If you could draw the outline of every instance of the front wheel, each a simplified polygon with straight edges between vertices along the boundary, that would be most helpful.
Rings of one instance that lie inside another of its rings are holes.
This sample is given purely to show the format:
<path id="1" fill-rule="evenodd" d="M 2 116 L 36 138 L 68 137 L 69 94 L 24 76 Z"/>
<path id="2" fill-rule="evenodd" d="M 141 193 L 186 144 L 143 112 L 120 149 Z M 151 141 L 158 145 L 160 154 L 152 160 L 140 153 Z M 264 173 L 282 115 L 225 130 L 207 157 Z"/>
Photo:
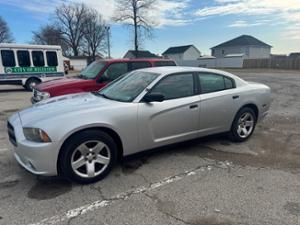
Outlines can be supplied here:
<path id="1" fill-rule="evenodd" d="M 253 134 L 256 124 L 257 119 L 255 114 L 253 110 L 251 108 L 245 107 L 240 110 L 237 114 L 233 122 L 229 135 L 232 140 L 237 142 L 241 142 L 245 141 Z"/>
<path id="2" fill-rule="evenodd" d="M 27 91 L 32 91 L 34 87 L 40 83 L 42 82 L 38 79 L 36 78 L 31 78 L 27 80 L 24 86 Z"/>
<path id="3" fill-rule="evenodd" d="M 62 175 L 71 180 L 80 183 L 90 183 L 98 181 L 104 178 L 111 170 L 116 160 L 117 156 L 117 149 L 116 145 L 114 141 L 109 135 L 104 132 L 96 130 L 87 130 L 79 133 L 75 135 L 65 144 L 60 156 L 59 163 L 60 168 Z"/>

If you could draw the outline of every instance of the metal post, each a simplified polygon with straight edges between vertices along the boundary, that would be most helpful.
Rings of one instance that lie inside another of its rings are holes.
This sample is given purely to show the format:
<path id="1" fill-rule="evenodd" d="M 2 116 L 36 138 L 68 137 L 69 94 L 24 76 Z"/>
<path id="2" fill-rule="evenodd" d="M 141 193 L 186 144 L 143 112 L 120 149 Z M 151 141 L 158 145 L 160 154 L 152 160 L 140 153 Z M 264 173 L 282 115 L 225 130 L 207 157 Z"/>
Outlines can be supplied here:
<path id="1" fill-rule="evenodd" d="M 107 34 L 107 38 L 108 52 L 108 58 L 111 58 L 110 41 L 110 28 L 108 25 L 106 28 Z"/>

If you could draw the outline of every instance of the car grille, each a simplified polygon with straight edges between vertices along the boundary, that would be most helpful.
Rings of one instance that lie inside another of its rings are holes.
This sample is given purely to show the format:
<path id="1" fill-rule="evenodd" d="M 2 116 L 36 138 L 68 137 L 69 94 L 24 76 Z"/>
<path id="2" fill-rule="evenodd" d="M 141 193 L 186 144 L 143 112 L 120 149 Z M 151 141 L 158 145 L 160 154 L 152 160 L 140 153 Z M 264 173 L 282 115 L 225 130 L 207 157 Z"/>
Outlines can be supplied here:
<path id="1" fill-rule="evenodd" d="M 14 129 L 12 125 L 8 122 L 7 125 L 8 134 L 10 142 L 15 146 L 17 146 L 17 143 Z"/>

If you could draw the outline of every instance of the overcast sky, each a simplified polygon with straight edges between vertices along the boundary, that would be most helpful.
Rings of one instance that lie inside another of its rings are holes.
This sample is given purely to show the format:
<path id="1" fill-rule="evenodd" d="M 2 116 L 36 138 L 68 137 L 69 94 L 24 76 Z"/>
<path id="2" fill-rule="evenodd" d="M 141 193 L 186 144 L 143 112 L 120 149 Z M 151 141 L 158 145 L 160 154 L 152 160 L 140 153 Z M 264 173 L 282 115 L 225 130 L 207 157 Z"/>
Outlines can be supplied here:
<path id="1" fill-rule="evenodd" d="M 300 0 L 158 0 L 154 10 L 150 12 L 152 18 L 157 19 L 157 26 L 154 33 L 154 38 L 145 42 L 143 48 L 151 51 L 155 53 L 160 54 L 171 46 L 194 44 L 203 54 L 210 54 L 210 48 L 223 42 L 243 34 L 252 35 L 261 40 L 273 46 L 272 53 L 279 53 L 300 52 Z M 41 26 L 51 22 L 51 16 L 55 7 L 66 1 L 58 0 L 0 0 L 0 15 L 6 20 L 12 31 L 15 38 L 18 43 L 26 43 L 31 41 L 32 31 L 36 30 Z M 128 49 L 132 49 L 131 39 L 129 30 L 120 25 L 112 24 L 112 57 L 122 57 Z M 114 0 L 68 0 L 70 1 L 83 2 L 97 9 L 109 23 L 111 17 L 115 12 Z"/>

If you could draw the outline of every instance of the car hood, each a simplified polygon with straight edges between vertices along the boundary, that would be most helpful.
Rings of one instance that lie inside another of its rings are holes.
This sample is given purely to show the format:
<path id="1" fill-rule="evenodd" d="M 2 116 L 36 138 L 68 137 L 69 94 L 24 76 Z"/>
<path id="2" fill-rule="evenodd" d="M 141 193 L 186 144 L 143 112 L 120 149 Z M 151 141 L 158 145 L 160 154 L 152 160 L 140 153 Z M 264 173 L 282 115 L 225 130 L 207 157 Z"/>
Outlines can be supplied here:
<path id="1" fill-rule="evenodd" d="M 81 83 L 89 81 L 87 80 L 76 78 L 59 78 L 61 79 L 57 79 L 49 81 L 44 82 L 36 86 L 36 89 L 43 92 L 49 92 L 50 89 L 52 91 L 56 89 L 62 89 L 60 88 L 67 89 L 68 87 L 72 87 L 75 85 Z"/>
<path id="2" fill-rule="evenodd" d="M 97 96 L 91 93 L 83 93 L 79 94 L 74 94 L 61 96 L 48 99 L 40 102 L 30 107 L 19 112 L 19 113 L 23 126 L 29 125 L 28 124 L 48 119 L 53 117 L 60 116 L 70 115 L 72 113 L 79 113 L 87 111 L 96 109 L 98 110 L 105 107 L 112 107 L 115 105 L 119 104 L 118 102 L 103 98 L 104 97 Z"/>

